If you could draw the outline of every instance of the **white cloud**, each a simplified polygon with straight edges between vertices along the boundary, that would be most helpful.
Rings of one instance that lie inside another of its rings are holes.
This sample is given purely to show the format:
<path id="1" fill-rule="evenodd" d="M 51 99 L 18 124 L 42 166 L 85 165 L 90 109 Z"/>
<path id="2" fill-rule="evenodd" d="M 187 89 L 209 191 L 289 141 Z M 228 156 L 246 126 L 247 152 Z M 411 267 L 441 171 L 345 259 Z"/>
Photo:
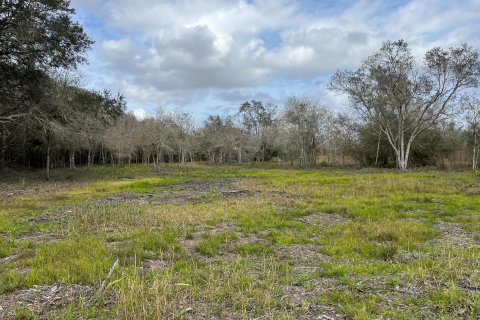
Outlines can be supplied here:
<path id="1" fill-rule="evenodd" d="M 214 106 L 220 103 L 237 103 L 239 98 L 254 97 L 257 92 L 267 94 L 278 100 L 284 98 L 283 94 L 304 93 L 319 97 L 333 104 L 343 103 L 341 99 L 334 98 L 321 86 L 316 85 L 313 80 L 319 77 L 328 78 L 329 74 L 339 68 L 355 68 L 363 58 L 377 50 L 384 40 L 403 38 L 411 43 L 414 53 L 420 56 L 429 48 L 436 45 L 451 46 L 466 42 L 479 45 L 480 39 L 476 31 L 480 25 L 480 0 L 455 1 L 413 0 L 405 2 L 357 1 L 343 8 L 328 11 L 326 5 L 310 1 L 264 0 L 251 1 L 241 0 L 213 0 L 197 1 L 187 0 L 165 1 L 143 0 L 74 0 L 73 5 L 89 12 L 102 22 L 101 27 L 105 29 L 93 54 L 95 65 L 91 66 L 101 79 L 111 77 L 105 85 L 124 92 L 128 100 L 135 105 L 149 106 L 161 104 L 198 106 L 203 108 L 210 100 Z M 276 34 L 273 45 L 264 39 L 264 33 Z M 95 28 L 89 19 L 88 29 Z M 285 87 L 279 89 L 279 82 Z"/>
<path id="2" fill-rule="evenodd" d="M 136 108 L 138 109 L 133 109 L 132 112 L 137 119 L 142 120 L 146 118 L 147 114 L 146 110 L 142 108 Z"/>

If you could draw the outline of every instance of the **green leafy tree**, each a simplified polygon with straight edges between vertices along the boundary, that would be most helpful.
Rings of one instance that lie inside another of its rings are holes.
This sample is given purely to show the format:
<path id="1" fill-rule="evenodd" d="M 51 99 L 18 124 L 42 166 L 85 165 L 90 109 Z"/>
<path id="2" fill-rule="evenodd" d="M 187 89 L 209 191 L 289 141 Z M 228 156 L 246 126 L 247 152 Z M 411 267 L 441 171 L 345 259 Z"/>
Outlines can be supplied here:
<path id="1" fill-rule="evenodd" d="M 73 10 L 70 6 L 70 2 L 65 0 L 1 0 L 0 5 L 0 122 L 10 122 L 29 113 L 42 97 L 42 85 L 47 77 L 46 72 L 53 68 L 74 68 L 85 60 L 84 54 L 93 43 L 88 37 L 80 24 L 72 20 Z"/>
<path id="2" fill-rule="evenodd" d="M 430 50 L 425 54 L 423 66 L 417 65 L 407 43 L 402 40 L 385 42 L 378 52 L 364 60 L 360 68 L 354 71 L 349 70 L 337 71 L 331 79 L 330 88 L 335 91 L 347 95 L 356 111 L 363 117 L 365 121 L 374 123 L 386 136 L 395 153 L 398 169 L 406 170 L 412 145 L 418 136 L 431 127 L 451 117 L 454 107 L 458 105 L 458 94 L 462 89 L 478 86 L 480 71 L 479 53 L 472 47 L 465 44 L 459 47 L 446 50 L 437 47 Z"/>

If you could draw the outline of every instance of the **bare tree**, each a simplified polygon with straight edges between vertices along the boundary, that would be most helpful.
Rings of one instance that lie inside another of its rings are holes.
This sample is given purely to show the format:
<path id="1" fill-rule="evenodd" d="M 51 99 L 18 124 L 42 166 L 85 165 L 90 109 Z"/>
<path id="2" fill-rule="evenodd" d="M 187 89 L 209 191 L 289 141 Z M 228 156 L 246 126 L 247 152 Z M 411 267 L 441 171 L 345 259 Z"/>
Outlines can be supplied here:
<path id="1" fill-rule="evenodd" d="M 354 120 L 346 114 L 338 114 L 333 120 L 328 122 L 329 126 L 327 127 L 326 140 L 330 162 L 335 166 L 338 157 L 341 156 L 341 164 L 345 166 L 345 156 L 354 156 L 354 147 L 358 139 L 357 136 L 357 129 Z"/>
<path id="2" fill-rule="evenodd" d="M 129 164 L 130 164 L 133 152 L 135 151 L 138 138 L 138 122 L 134 116 L 130 115 L 126 115 L 118 118 L 115 125 L 111 127 L 105 132 L 104 139 L 106 145 L 112 152 L 112 157 L 111 164 L 115 163 L 113 157 L 116 157 L 118 164 L 122 164 L 126 158 Z"/>
<path id="3" fill-rule="evenodd" d="M 175 129 L 176 143 L 179 155 L 179 162 L 184 163 L 186 162 L 186 158 L 188 153 L 190 153 L 191 145 L 191 136 L 193 132 L 194 126 L 192 116 L 188 113 L 178 112 L 173 113 L 173 124 L 175 125 Z"/>
<path id="4" fill-rule="evenodd" d="M 396 155 L 397 167 L 402 170 L 406 170 L 412 144 L 420 134 L 437 123 L 450 116 L 453 108 L 458 101 L 458 93 L 461 89 L 477 86 L 479 76 L 479 54 L 474 48 L 465 44 L 459 47 L 446 50 L 439 48 L 433 48 L 426 53 L 423 67 L 418 67 L 415 62 L 407 43 L 402 40 L 385 42 L 380 51 L 364 60 L 360 68 L 355 71 L 337 71 L 331 79 L 330 88 L 335 91 L 347 95 L 356 111 L 367 121 L 375 123 L 388 138 L 388 140 Z"/>
<path id="5" fill-rule="evenodd" d="M 244 102 L 240 107 L 237 115 L 239 118 L 244 130 L 246 130 L 253 137 L 252 142 L 256 143 L 255 150 L 257 160 L 266 161 L 266 153 L 269 146 L 267 139 L 268 131 L 274 123 L 274 118 L 278 108 L 277 106 L 269 103 L 265 104 L 260 101 L 251 100 L 250 102 Z"/>
<path id="6" fill-rule="evenodd" d="M 291 138 L 292 145 L 297 149 L 299 153 L 298 157 L 302 165 L 316 164 L 316 161 L 318 148 L 325 139 L 329 131 L 330 125 L 333 121 L 332 114 L 329 110 L 305 98 L 290 97 L 287 102 L 284 115 L 286 124 L 290 126 L 289 134 Z"/>

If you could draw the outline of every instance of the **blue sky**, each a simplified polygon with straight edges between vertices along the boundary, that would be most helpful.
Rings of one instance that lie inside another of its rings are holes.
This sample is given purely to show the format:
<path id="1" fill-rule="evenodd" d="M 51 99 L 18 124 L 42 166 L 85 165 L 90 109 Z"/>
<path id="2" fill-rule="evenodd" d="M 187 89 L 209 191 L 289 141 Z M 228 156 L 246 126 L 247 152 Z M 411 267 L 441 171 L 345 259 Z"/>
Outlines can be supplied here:
<path id="1" fill-rule="evenodd" d="M 316 1 L 252 0 L 248 1 L 212 0 L 195 1 L 191 0 L 73 0 L 72 5 L 77 11 L 76 17 L 85 27 L 88 33 L 96 42 L 89 54 L 89 64 L 80 68 L 87 87 L 122 92 L 127 98 L 129 110 L 139 115 L 153 114 L 158 106 L 192 113 L 199 122 L 211 113 L 235 112 L 242 101 L 254 99 L 281 105 L 290 95 L 306 96 L 339 111 L 348 111 L 344 97 L 334 95 L 325 88 L 329 78 L 336 69 L 357 68 L 362 59 L 376 51 L 384 40 L 404 39 L 408 41 L 414 54 L 420 60 L 425 51 L 435 46 L 448 47 L 466 42 L 480 48 L 480 0 L 430 0 L 358 1 L 338 0 Z"/>

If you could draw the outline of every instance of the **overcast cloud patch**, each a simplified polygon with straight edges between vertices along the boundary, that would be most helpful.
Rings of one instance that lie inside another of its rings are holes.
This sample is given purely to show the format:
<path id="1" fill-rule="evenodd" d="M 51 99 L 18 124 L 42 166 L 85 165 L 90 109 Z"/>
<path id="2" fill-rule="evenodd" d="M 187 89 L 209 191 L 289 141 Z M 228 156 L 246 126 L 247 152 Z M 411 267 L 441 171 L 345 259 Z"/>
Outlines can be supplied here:
<path id="1" fill-rule="evenodd" d="M 93 86 L 104 87 L 124 92 L 132 110 L 150 109 L 160 105 L 184 107 L 202 114 L 208 109 L 237 107 L 240 101 L 252 99 L 282 101 L 290 94 L 308 94 L 335 109 L 345 109 L 345 100 L 333 98 L 323 83 L 319 85 L 314 80 L 320 77 L 327 79 L 331 73 L 340 68 L 354 68 L 368 55 L 377 50 L 384 40 L 402 37 L 411 43 L 414 54 L 420 56 L 429 48 L 436 45 L 451 46 L 466 42 L 479 46 L 478 34 L 480 2 L 475 0 L 456 2 L 427 0 L 423 1 L 387 2 L 343 1 L 339 4 L 319 4 L 310 0 L 293 2 L 276 0 L 236 1 L 207 0 L 203 1 L 107 0 L 74 0 L 72 4 L 82 12 L 80 18 L 97 42 L 89 65 L 83 68 Z"/>

